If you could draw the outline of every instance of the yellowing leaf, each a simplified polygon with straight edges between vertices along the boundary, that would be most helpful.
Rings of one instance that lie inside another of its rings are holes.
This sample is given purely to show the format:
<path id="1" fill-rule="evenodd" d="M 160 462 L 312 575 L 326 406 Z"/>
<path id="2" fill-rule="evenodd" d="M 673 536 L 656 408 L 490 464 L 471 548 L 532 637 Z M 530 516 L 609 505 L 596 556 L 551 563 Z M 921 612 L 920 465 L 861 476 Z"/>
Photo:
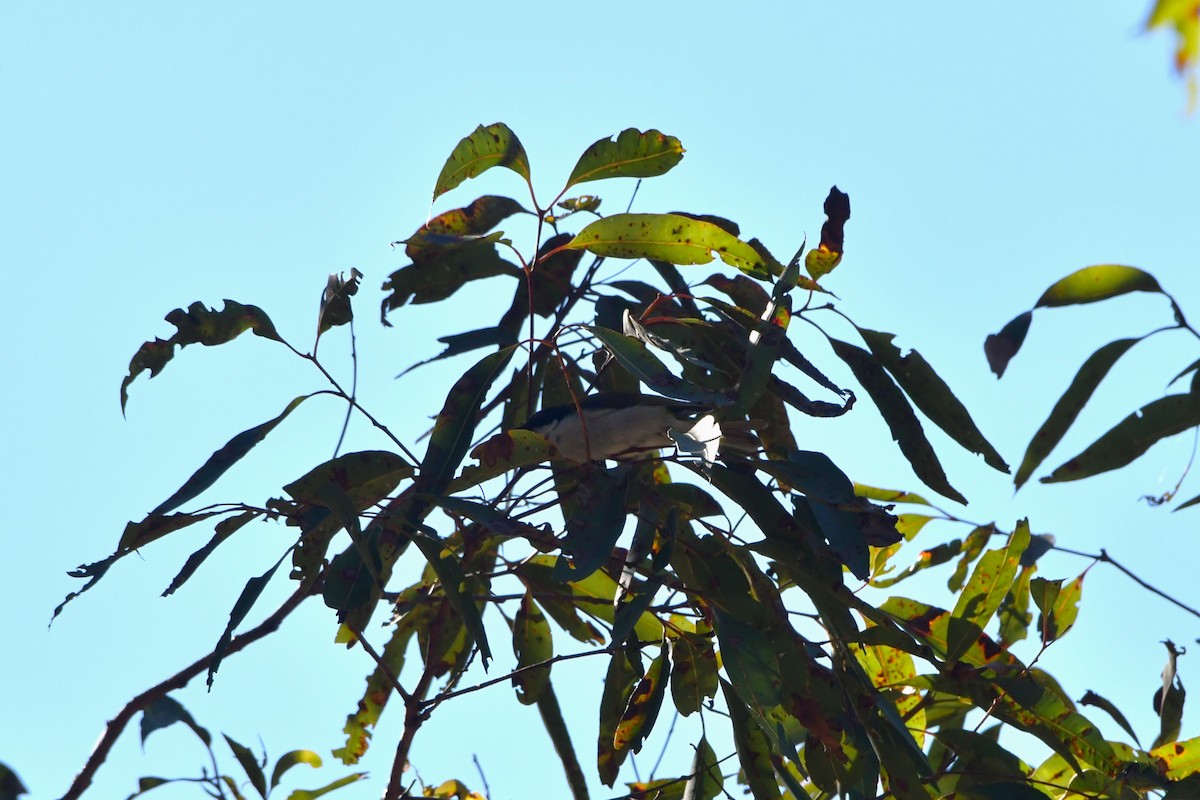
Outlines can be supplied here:
<path id="1" fill-rule="evenodd" d="M 768 278 L 769 270 L 762 258 L 752 247 L 713 223 L 676 214 L 647 214 L 621 213 L 591 223 L 578 233 L 568 247 L 586 250 L 600 256 L 630 259 L 648 258 L 679 265 L 707 264 L 717 256 L 725 263 L 758 278 Z"/>

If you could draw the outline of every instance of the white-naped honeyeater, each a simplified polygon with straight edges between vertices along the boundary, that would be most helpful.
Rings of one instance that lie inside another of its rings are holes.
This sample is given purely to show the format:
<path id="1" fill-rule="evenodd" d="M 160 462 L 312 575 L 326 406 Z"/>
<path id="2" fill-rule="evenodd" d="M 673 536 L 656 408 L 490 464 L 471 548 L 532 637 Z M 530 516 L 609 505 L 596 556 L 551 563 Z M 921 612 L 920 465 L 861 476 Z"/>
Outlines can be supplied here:
<path id="1" fill-rule="evenodd" d="M 602 392 L 581 398 L 578 405 L 568 404 L 544 409 L 534 414 L 520 428 L 541 434 L 566 458 L 580 463 L 610 459 L 626 459 L 642 457 L 653 451 L 679 443 L 682 451 L 684 438 L 703 449 L 706 444 L 714 456 L 719 444 L 744 452 L 755 452 L 758 441 L 747 431 L 745 423 L 736 424 L 737 435 L 722 434 L 722 429 L 711 416 L 713 405 L 675 400 L 659 396 L 620 392 Z"/>

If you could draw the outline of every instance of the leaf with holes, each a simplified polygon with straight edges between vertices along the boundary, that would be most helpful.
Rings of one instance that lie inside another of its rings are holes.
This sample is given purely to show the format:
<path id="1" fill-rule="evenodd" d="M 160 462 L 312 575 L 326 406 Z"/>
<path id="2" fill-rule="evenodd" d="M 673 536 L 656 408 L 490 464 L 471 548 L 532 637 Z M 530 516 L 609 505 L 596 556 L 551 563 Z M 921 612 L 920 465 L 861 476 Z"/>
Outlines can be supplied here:
<path id="1" fill-rule="evenodd" d="M 120 393 L 122 414 L 127 404 L 129 386 L 141 372 L 149 370 L 151 378 L 155 377 L 173 357 L 176 347 L 182 348 L 194 344 L 214 346 L 230 342 L 248 329 L 261 337 L 276 341 L 282 341 L 269 317 L 257 306 L 243 304 L 226 299 L 220 312 L 197 301 L 186 310 L 174 309 L 164 318 L 177 328 L 176 333 L 168 340 L 156 339 L 144 343 L 131 360 L 128 373 L 122 382 Z"/>
<path id="2" fill-rule="evenodd" d="M 568 246 L 577 249 L 585 249 L 596 255 L 626 259 L 655 259 L 678 265 L 707 264 L 717 256 L 725 263 L 759 279 L 766 279 L 770 272 L 762 257 L 749 245 L 712 223 L 675 214 L 620 213 L 592 222 L 580 231 Z"/>

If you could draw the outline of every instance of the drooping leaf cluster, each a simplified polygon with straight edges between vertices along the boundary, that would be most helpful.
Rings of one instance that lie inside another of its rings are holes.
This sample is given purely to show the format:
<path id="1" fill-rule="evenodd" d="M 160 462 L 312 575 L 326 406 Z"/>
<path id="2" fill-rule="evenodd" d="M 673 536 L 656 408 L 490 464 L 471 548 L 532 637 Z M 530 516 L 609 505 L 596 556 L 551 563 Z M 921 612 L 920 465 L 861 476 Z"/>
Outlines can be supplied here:
<path id="1" fill-rule="evenodd" d="M 1084 580 L 1038 577 L 1037 561 L 1054 543 L 1027 523 L 973 525 L 965 537 L 932 545 L 898 568 L 927 524 L 958 521 L 922 496 L 856 484 L 825 454 L 799 448 L 793 428 L 861 410 L 860 394 L 877 409 L 919 481 L 942 497 L 964 504 L 926 430 L 929 425 L 1003 474 L 1009 468 L 945 380 L 919 352 L 900 350 L 893 335 L 850 321 L 822 283 L 843 260 L 851 198 L 835 187 L 826 195 L 819 247 L 783 262 L 731 220 L 705 213 L 601 213 L 597 195 L 565 196 L 575 186 L 604 178 L 655 178 L 679 164 L 685 150 L 674 136 L 631 129 L 587 147 L 557 196 L 539 203 L 524 147 L 507 125 L 481 126 L 456 146 L 434 184 L 435 200 L 496 166 L 515 172 L 529 190 L 528 201 L 488 194 L 437 215 L 401 242 L 409 262 L 384 280 L 384 322 L 412 303 L 448 302 L 468 282 L 510 289 L 490 325 L 445 336 L 433 361 L 469 354 L 478 359 L 450 385 L 419 455 L 335 382 L 326 390 L 375 423 L 387 445 L 336 456 L 294 477 L 262 505 L 218 504 L 179 514 L 312 394 L 292 400 L 280 416 L 234 437 L 150 515 L 127 528 L 112 556 L 75 572 L 92 586 L 122 557 L 193 524 L 219 516 L 214 537 L 187 560 L 167 592 L 180 588 L 214 550 L 253 520 L 268 520 L 281 535 L 279 562 L 249 576 L 207 664 L 210 684 L 237 631 L 281 563 L 290 559 L 292 580 L 338 613 L 338 640 L 367 650 L 375 664 L 335 757 L 354 765 L 372 749 L 372 734 L 389 705 L 405 722 L 392 775 L 402 776 L 414 736 L 442 703 L 509 684 L 520 703 L 537 709 L 577 799 L 593 776 L 611 787 L 666 714 L 702 718 L 704 731 L 729 730 L 735 751 L 719 753 L 707 732 L 693 742 L 690 770 L 628 784 L 629 796 L 710 798 L 744 789 L 756 797 L 1138 797 L 1194 785 L 1200 740 L 1177 742 L 1183 698 L 1172 645 L 1157 704 L 1164 724 L 1151 750 L 1142 749 L 1122 713 L 1093 691 L 1086 697 L 1134 738 L 1135 745 L 1107 740 L 1050 675 L 1018 659 L 1013 647 L 1034 631 L 1043 649 L 1067 634 L 1078 614 Z M 716 447 L 695 446 L 697 434 L 672 430 L 678 448 L 615 462 L 572 461 L 523 423 L 541 408 L 583 414 L 581 399 L 662 396 L 703 406 Z M 251 328 L 328 373 L 316 358 L 287 344 L 259 309 L 229 302 L 221 313 L 196 305 L 168 316 L 180 333 L 139 349 L 121 391 L 143 370 L 161 371 L 176 344 L 220 344 Z M 553 665 L 578 656 L 605 660 L 605 681 L 593 698 L 572 697 L 599 717 L 595 757 L 582 758 L 567 729 Z M 1052 286 L 1038 306 L 1092 301 L 1139 289 L 1161 291 L 1146 273 L 1112 267 Z M 321 303 L 317 337 L 351 321 L 359 274 L 330 279 Z M 945 607 L 885 591 L 917 573 L 953 562 Z M 1079 473 L 1144 453 L 1145 431 L 1122 435 L 1072 469 Z M 1063 431 L 1120 349 L 1101 355 L 1052 422 Z M 988 343 L 988 355 L 998 373 L 1017 350 L 1029 322 L 1025 314 Z M 1036 769 L 1008 749 L 1012 730 L 1031 734 L 1054 753 Z M 525 250 L 497 228 L 518 214 L 536 218 L 536 234 Z M 470 796 L 462 783 L 426 787 L 426 796 Z M 467 686 L 473 664 L 511 672 Z M 386 614 L 388 639 L 377 648 L 371 622 Z M 1050 449 L 1021 463 L 1018 486 Z M 400 798 L 409 786 L 397 777 L 385 796 Z M 830 377 L 836 370 L 854 377 L 856 389 Z M 796 214 L 817 223 L 816 203 Z"/>

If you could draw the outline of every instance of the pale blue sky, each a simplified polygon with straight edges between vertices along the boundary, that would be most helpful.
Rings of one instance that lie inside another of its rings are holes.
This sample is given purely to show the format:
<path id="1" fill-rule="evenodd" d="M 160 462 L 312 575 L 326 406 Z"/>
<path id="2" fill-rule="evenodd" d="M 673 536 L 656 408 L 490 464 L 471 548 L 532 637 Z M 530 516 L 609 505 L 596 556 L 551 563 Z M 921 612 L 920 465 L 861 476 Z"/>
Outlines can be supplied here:
<path id="1" fill-rule="evenodd" d="M 297 346 L 307 346 L 327 273 L 357 267 L 366 275 L 358 301 L 362 400 L 412 442 L 464 360 L 392 379 L 403 368 L 438 351 L 434 338 L 492 321 L 492 288 L 464 290 L 452 305 L 401 309 L 388 330 L 376 323 L 380 283 L 406 260 L 388 246 L 428 218 L 432 185 L 452 146 L 478 124 L 505 121 L 522 137 L 542 196 L 555 192 L 586 145 L 630 126 L 679 136 L 688 152 L 676 170 L 641 187 L 638 211 L 686 210 L 730 216 L 782 256 L 819 233 L 823 196 L 835 182 L 853 198 L 844 264 L 825 281 L 860 325 L 896 332 L 939 368 L 1012 464 L 1078 365 L 1096 346 L 1170 321 L 1161 298 L 1128 298 L 1107 307 L 1038 313 L 1026 349 L 998 384 L 983 361 L 982 341 L 1064 274 L 1091 263 L 1128 263 L 1148 269 L 1199 319 L 1200 130 L 1171 71 L 1169 38 L 1137 35 L 1144 8 L 1111 0 L 1074 8 L 1022 2 L 964 12 L 962 4 L 797 3 L 649 5 L 355 3 L 9 4 L 0 14 L 0 255 L 10 289 L 0 364 L 8 378 L 3 429 L 9 564 L 3 588 L 0 753 L 39 799 L 59 796 L 120 704 L 211 648 L 244 581 L 272 564 L 286 534 L 263 525 L 239 533 L 176 597 L 157 597 L 207 531 L 176 535 L 123 562 L 46 631 L 50 611 L 76 584 L 64 572 L 110 553 L 125 523 L 156 506 L 232 434 L 275 416 L 293 396 L 321 387 L 315 371 L 261 339 L 181 354 L 158 379 L 134 383 L 126 421 L 118 409 L 118 386 L 139 343 L 171 332 L 162 315 L 197 300 L 216 306 L 226 297 L 262 306 Z M 1195 605 L 1195 510 L 1173 515 L 1137 501 L 1172 487 L 1191 450 L 1191 437 L 1179 437 L 1123 472 L 1074 486 L 1028 486 L 1014 498 L 1008 480 L 938 439 L 952 481 L 971 498 L 970 518 L 1009 526 L 1021 515 L 1071 548 L 1108 551 L 1166 590 Z M 178 695 L 202 724 L 272 752 L 308 746 L 328 756 L 372 666 L 365 654 L 333 647 L 331 613 L 314 602 L 268 644 L 229 659 L 210 694 L 199 684 Z M 1156 724 L 1148 703 L 1163 659 L 1160 639 L 1194 640 L 1197 623 L 1101 565 L 1088 576 L 1079 628 L 1041 659 L 1076 698 L 1090 688 L 1117 702 L 1148 741 Z M 424 779 L 478 781 L 469 756 L 477 752 L 496 798 L 564 794 L 561 771 L 535 715 L 503 685 L 440 709 L 413 754 Z M 341 409 L 316 399 L 295 414 L 206 497 L 260 502 L 332 452 Z M 1116 372 L 1055 457 L 1057 464 L 1140 403 L 1162 394 L 1164 381 L 1197 356 L 1196 344 L 1176 335 L 1149 344 Z M 874 412 L 864 403 L 846 419 L 801 422 L 802 446 L 826 450 L 858 481 L 919 489 Z M 132 727 L 98 776 L 92 797 L 125 797 L 141 774 L 192 775 L 204 761 L 181 729 L 157 733 L 142 756 Z M 594 746 L 596 671 L 576 662 L 554 671 L 585 766 Z M 387 773 L 400 719 L 386 715 L 367 763 L 375 795 Z M 440 211 L 487 192 L 520 194 L 521 183 L 507 173 L 475 180 L 438 201 Z M 1041 575 L 1073 578 L 1087 561 L 1050 556 Z M 340 330 L 321 349 L 340 376 L 349 374 Z M 627 202 L 631 182 L 596 184 L 610 210 Z M 795 335 L 830 372 L 845 377 L 802 328 Z M 353 426 L 350 448 L 384 446 L 367 426 Z M 291 785 L 314 786 L 346 772 L 334 764 Z M 928 545 L 962 533 L 929 527 Z M 159 797 L 195 797 L 194 790 L 165 789 Z M 291 588 L 279 579 L 267 601 Z M 660 730 L 643 755 L 657 754 Z"/>

